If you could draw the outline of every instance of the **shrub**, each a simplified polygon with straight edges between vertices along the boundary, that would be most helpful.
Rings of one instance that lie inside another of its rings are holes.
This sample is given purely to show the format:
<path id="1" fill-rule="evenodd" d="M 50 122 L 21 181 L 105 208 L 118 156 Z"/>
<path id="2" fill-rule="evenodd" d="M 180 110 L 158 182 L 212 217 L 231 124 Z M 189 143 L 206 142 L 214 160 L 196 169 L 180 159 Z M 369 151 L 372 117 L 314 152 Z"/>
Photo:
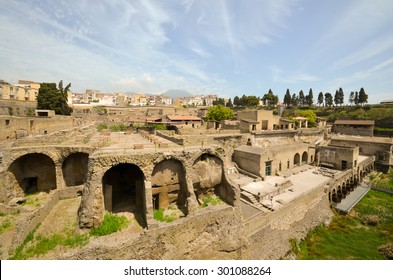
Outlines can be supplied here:
<path id="1" fill-rule="evenodd" d="M 106 124 L 99 124 L 97 128 L 97 129 L 100 133 L 101 131 L 108 128 Z"/>
<path id="2" fill-rule="evenodd" d="M 218 204 L 223 201 L 218 197 L 214 197 L 209 195 L 204 197 L 203 196 L 202 203 L 202 207 L 207 207 L 209 204 L 214 206 Z"/>
<path id="3" fill-rule="evenodd" d="M 161 222 L 166 222 L 168 223 L 173 221 L 179 218 L 177 216 L 175 213 L 171 213 L 170 215 L 166 215 L 164 209 L 156 209 L 158 210 L 154 210 L 153 215 L 154 219 Z"/>
<path id="4" fill-rule="evenodd" d="M 94 236 L 101 236 L 108 235 L 112 233 L 116 232 L 128 226 L 129 222 L 129 221 L 126 217 L 122 216 L 118 216 L 111 213 L 107 213 L 106 215 L 105 213 L 104 219 L 102 223 L 99 227 L 95 228 L 92 229 L 90 233 Z"/>
<path id="5" fill-rule="evenodd" d="M 393 258 L 393 243 L 386 243 L 388 244 L 384 244 L 378 247 L 378 251 L 387 259 L 392 260 Z"/>

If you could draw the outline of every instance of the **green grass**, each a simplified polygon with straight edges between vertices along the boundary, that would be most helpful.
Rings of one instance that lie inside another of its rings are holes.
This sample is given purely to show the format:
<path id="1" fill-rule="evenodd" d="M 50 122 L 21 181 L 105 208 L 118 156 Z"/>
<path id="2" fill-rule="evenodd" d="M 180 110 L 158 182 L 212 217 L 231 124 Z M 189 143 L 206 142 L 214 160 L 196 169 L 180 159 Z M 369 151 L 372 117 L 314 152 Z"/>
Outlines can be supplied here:
<path id="1" fill-rule="evenodd" d="M 106 129 L 109 127 L 105 124 L 102 123 L 97 126 L 97 131 L 101 132 L 102 131 L 105 129 Z"/>
<path id="2" fill-rule="evenodd" d="M 381 173 L 375 173 L 369 176 L 372 185 L 376 187 L 381 188 L 393 190 L 393 169 L 389 169 L 391 170 L 386 174 Z"/>
<path id="3" fill-rule="evenodd" d="M 158 210 L 154 210 L 153 214 L 153 218 L 158 221 L 162 222 L 166 222 L 168 223 L 178 219 L 178 217 L 174 214 L 166 215 L 164 209 L 156 209 Z"/>
<path id="4" fill-rule="evenodd" d="M 209 206 L 207 205 L 211 205 L 215 206 L 221 202 L 223 201 L 218 197 L 208 195 L 208 196 L 203 197 L 202 201 L 202 205 L 201 205 L 203 208 Z"/>
<path id="5" fill-rule="evenodd" d="M 54 234 L 46 236 L 39 235 L 35 237 L 35 231 L 30 233 L 22 244 L 16 248 L 15 252 L 10 259 L 15 260 L 20 260 L 27 259 L 31 258 L 35 256 L 43 255 L 59 246 L 75 247 L 79 246 L 83 246 L 87 243 L 89 239 L 89 235 L 73 235 L 71 231 L 69 231 L 64 234 Z"/>
<path id="6" fill-rule="evenodd" d="M 127 227 L 130 222 L 126 217 L 122 216 L 118 216 L 111 213 L 107 213 L 106 215 L 105 213 L 104 219 L 100 226 L 96 228 L 93 228 L 90 233 L 94 236 L 101 236 L 108 235 L 112 233 L 116 232 L 126 227 Z"/>
<path id="7" fill-rule="evenodd" d="M 0 234 L 1 234 L 6 231 L 10 228 L 11 228 L 12 223 L 11 222 L 8 218 L 7 220 L 5 220 L 1 223 L 0 228 Z"/>
<path id="8" fill-rule="evenodd" d="M 329 227 L 322 225 L 311 231 L 305 239 L 300 242 L 299 246 L 300 250 L 293 250 L 298 259 L 332 259 L 336 260 L 349 259 L 368 260 L 385 259 L 378 249 L 381 245 L 393 242 L 393 196 L 385 193 L 374 191 L 370 191 L 355 208 L 351 215 L 343 216 L 339 215 L 335 216 Z M 293 242 L 290 241 L 293 249 Z"/>

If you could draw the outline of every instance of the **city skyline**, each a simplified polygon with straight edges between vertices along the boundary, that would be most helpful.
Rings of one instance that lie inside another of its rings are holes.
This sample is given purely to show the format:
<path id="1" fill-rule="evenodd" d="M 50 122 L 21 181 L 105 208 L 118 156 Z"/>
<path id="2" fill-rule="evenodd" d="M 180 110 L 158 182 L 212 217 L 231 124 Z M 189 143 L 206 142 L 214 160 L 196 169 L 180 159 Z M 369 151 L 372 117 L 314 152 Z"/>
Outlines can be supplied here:
<path id="1" fill-rule="evenodd" d="M 105 92 L 135 92 L 159 94 L 172 89 L 186 90 L 192 94 L 216 94 L 223 97 L 250 95 L 263 96 L 270 88 L 282 100 L 288 87 L 292 93 L 298 94 L 301 89 L 306 95 L 311 87 L 314 92 L 314 100 L 320 91 L 333 93 L 342 86 L 347 104 L 350 91 L 359 91 L 362 86 L 369 96 L 369 104 L 392 98 L 393 75 L 393 5 L 387 0 L 367 1 L 298 1 L 294 0 L 237 2 L 233 1 L 127 1 L 123 0 L 95 2 L 86 0 L 74 2 L 30 1 L 3 1 L 0 13 L 0 57 L 1 63 L 0 78 L 13 83 L 23 79 L 45 82 L 57 82 L 72 83 L 71 91 L 80 92 L 90 87 Z"/>

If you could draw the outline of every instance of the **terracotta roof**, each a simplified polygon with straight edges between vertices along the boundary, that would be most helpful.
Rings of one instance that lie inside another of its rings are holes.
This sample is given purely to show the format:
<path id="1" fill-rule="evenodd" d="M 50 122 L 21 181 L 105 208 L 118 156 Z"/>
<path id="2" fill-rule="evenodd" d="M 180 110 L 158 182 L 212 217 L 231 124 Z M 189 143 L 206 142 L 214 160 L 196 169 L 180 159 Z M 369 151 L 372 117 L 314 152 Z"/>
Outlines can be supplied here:
<path id="1" fill-rule="evenodd" d="M 147 116 L 146 121 L 156 121 L 161 120 L 161 118 L 153 117 L 148 117 Z"/>
<path id="2" fill-rule="evenodd" d="M 337 125 L 374 125 L 375 123 L 375 121 L 373 120 L 336 120 L 334 124 Z"/>
<path id="3" fill-rule="evenodd" d="M 201 118 L 194 116 L 179 116 L 173 115 L 169 115 L 167 116 L 169 120 L 174 121 L 201 121 Z"/>

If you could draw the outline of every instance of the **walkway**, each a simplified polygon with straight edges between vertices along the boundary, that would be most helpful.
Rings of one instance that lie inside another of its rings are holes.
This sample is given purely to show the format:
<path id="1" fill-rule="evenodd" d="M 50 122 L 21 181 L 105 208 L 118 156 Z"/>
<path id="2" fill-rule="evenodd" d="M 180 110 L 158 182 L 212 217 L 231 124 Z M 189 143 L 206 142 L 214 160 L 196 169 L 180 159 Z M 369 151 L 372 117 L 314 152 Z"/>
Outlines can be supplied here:
<path id="1" fill-rule="evenodd" d="M 341 200 L 342 201 L 333 207 L 338 211 L 346 214 L 350 212 L 350 211 L 367 193 L 370 189 L 371 188 L 364 183 L 362 183 L 345 198 Z"/>

